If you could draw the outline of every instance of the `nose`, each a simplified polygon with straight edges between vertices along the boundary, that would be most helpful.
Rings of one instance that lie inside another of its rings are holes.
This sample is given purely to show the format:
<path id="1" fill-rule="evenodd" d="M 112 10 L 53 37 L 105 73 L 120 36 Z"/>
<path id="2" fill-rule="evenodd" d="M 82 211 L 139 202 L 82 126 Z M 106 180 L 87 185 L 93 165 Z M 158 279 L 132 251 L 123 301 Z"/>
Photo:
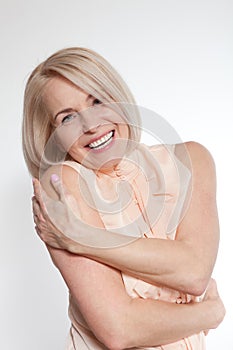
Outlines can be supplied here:
<path id="1" fill-rule="evenodd" d="M 91 111 L 85 110 L 87 111 L 81 112 L 81 116 L 82 128 L 83 133 L 95 133 L 100 125 L 100 121 L 98 116 L 92 111 Z"/>
<path id="2" fill-rule="evenodd" d="M 83 126 L 83 133 L 89 133 L 93 134 L 97 132 L 97 130 L 100 125 L 96 125 L 98 126 L 92 127 L 90 128 L 85 126 L 84 128 Z"/>

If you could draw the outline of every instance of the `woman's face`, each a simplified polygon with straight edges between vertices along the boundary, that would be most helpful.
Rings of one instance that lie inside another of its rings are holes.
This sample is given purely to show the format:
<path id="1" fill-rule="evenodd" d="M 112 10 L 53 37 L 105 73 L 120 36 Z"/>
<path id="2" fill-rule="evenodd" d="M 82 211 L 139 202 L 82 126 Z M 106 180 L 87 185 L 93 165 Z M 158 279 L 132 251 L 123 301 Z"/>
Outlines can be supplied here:
<path id="1" fill-rule="evenodd" d="M 73 159 L 87 167 L 94 169 L 108 169 L 117 164 L 124 155 L 126 151 L 129 138 L 129 128 L 125 120 L 108 105 L 104 105 L 98 100 L 64 78 L 58 77 L 54 77 L 47 84 L 43 97 L 44 101 L 49 112 L 53 119 L 56 136 L 63 147 L 71 156 Z"/>

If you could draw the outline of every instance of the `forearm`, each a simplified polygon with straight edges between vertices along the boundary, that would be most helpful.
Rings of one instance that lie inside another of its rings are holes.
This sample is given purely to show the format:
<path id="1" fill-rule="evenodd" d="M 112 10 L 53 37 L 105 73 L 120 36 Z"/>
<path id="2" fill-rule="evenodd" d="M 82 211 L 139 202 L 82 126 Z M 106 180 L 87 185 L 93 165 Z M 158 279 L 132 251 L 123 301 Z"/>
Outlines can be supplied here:
<path id="1" fill-rule="evenodd" d="M 201 262 L 196 259 L 190 246 L 186 242 L 150 238 L 152 239 L 139 239 L 130 244 L 111 249 L 102 249 L 85 246 L 77 247 L 77 253 L 98 261 L 109 265 L 133 276 L 144 280 L 150 283 L 169 287 L 186 293 L 195 294 L 201 294 L 197 287 L 201 284 L 201 275 L 200 280 L 196 280 L 197 270 L 201 270 L 203 266 L 198 266 Z"/>
<path id="2" fill-rule="evenodd" d="M 176 304 L 150 299 L 145 299 L 139 298 L 133 299 L 126 293 L 120 272 L 98 262 L 60 250 L 48 247 L 54 263 L 59 268 L 66 283 L 71 292 L 73 298 L 73 302 L 77 303 L 79 309 L 93 333 L 107 348 L 117 350 L 133 347 L 137 347 L 154 346 L 177 341 L 188 336 L 210 328 L 216 328 L 221 321 L 224 315 L 222 304 L 218 296 L 217 291 L 212 289 L 211 293 L 208 287 L 204 301 L 200 303 Z"/>
<path id="3" fill-rule="evenodd" d="M 133 299 L 127 313 L 127 320 L 121 324 L 123 324 L 122 330 L 123 334 L 119 336 L 122 342 L 118 347 L 121 349 L 135 347 L 146 347 L 157 346 L 172 343 L 180 340 L 183 338 L 199 333 L 204 330 L 216 327 L 217 322 L 213 318 L 212 305 L 205 302 L 201 303 L 183 304 L 174 304 L 157 300 L 147 299 Z"/>
<path id="4" fill-rule="evenodd" d="M 159 284 L 191 294 L 200 295 L 205 290 L 212 272 L 217 253 L 219 236 L 219 232 L 217 212 L 215 196 L 215 187 L 214 174 L 208 172 L 203 174 L 199 170 L 195 170 L 194 177 L 192 195 L 192 199 L 187 212 L 177 229 L 176 240 L 150 238 L 146 239 L 142 238 L 138 239 L 130 244 L 126 244 L 129 237 L 119 234 L 114 234 L 103 229 L 98 233 L 92 231 L 93 225 L 88 227 L 78 221 L 77 226 L 73 220 L 67 223 L 63 218 L 69 217 L 66 204 L 60 203 L 63 207 L 64 215 L 59 215 L 57 219 L 65 223 L 65 231 L 61 230 L 67 236 L 75 240 L 67 243 L 62 241 L 62 236 L 60 231 L 57 238 L 56 236 L 50 240 L 45 231 L 45 236 L 41 235 L 42 239 L 53 246 L 67 250 L 73 253 L 79 254 L 109 265 L 127 273 L 155 284 Z M 90 222 L 95 223 L 94 227 L 104 228 L 103 222 L 98 223 L 99 215 L 94 211 L 87 210 L 91 208 L 84 207 L 81 211 Z M 195 164 L 194 169 L 198 166 L 201 170 L 209 168 L 208 162 L 205 158 L 201 165 L 199 164 L 201 155 L 198 153 L 195 157 Z M 111 249 L 91 248 L 94 247 L 116 247 L 116 242 L 119 243 L 118 248 Z M 73 184 L 77 182 L 76 178 L 69 182 Z M 34 190 L 39 198 L 38 190 Z M 57 212 L 55 209 L 54 214 L 56 218 Z M 41 200 L 39 205 L 44 206 Z"/>

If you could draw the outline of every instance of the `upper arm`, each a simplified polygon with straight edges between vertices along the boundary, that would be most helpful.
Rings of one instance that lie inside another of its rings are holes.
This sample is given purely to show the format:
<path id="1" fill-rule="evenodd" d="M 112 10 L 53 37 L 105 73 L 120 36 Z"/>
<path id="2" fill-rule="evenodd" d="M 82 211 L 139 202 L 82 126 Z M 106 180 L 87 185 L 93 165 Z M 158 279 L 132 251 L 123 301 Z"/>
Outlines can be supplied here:
<path id="1" fill-rule="evenodd" d="M 126 323 L 127 311 L 127 305 L 129 305 L 130 298 L 127 294 L 125 290 L 121 275 L 119 271 L 108 266 L 81 256 L 74 255 L 64 251 L 48 247 L 50 253 L 52 257 L 53 261 L 60 271 L 71 293 L 73 298 L 89 327 L 96 337 L 108 347 L 111 348 L 111 343 L 116 337 L 116 335 L 120 336 L 122 329 L 122 324 Z"/>
<path id="2" fill-rule="evenodd" d="M 217 254 L 219 239 L 219 227 L 216 200 L 216 182 L 215 165 L 212 157 L 207 149 L 198 143 L 192 142 L 185 143 L 190 158 L 191 170 L 192 175 L 190 191 L 191 191 L 190 196 L 184 216 L 179 225 L 177 231 L 176 240 L 183 240 L 191 247 L 196 259 L 194 259 L 196 266 L 202 273 L 204 284 L 207 283 L 211 275 L 213 269 Z M 182 162 L 183 157 L 182 152 L 179 152 L 179 144 L 176 150 L 176 154 Z"/>

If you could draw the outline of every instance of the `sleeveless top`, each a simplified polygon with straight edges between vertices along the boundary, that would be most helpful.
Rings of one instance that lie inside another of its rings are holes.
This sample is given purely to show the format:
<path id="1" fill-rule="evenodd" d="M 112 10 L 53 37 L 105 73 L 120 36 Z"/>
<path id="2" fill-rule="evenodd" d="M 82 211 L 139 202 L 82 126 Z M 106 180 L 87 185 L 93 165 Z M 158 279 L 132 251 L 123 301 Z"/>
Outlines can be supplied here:
<path id="1" fill-rule="evenodd" d="M 116 187 L 123 183 L 130 184 L 130 190 L 131 200 L 127 202 L 121 201 L 119 206 L 121 210 L 101 210 L 99 213 L 106 229 L 125 234 L 124 228 L 132 226 L 138 232 L 134 233 L 137 237 L 152 238 L 175 239 L 177 226 L 184 215 L 188 202 L 191 174 L 189 170 L 175 155 L 175 145 L 160 145 L 148 146 L 144 144 L 140 144 L 127 159 L 122 159 L 118 165 L 111 172 L 105 173 L 97 173 L 82 166 L 77 162 L 67 161 L 63 164 L 73 167 L 85 179 L 98 209 L 100 202 L 96 202 L 102 195 L 102 204 L 106 202 L 108 206 L 112 203 L 116 203 L 125 192 L 125 188 Z M 151 298 L 176 303 L 187 303 L 193 300 L 199 302 L 198 298 L 164 287 L 159 287 L 122 273 L 122 277 L 126 292 L 133 298 Z M 102 350 L 107 349 L 94 335 L 89 328 L 70 293 L 69 316 L 72 324 L 69 335 L 66 350 Z M 204 333 L 202 332 L 167 345 L 133 349 L 174 350 L 205 350 Z M 144 227 L 142 222 L 147 223 Z"/>

